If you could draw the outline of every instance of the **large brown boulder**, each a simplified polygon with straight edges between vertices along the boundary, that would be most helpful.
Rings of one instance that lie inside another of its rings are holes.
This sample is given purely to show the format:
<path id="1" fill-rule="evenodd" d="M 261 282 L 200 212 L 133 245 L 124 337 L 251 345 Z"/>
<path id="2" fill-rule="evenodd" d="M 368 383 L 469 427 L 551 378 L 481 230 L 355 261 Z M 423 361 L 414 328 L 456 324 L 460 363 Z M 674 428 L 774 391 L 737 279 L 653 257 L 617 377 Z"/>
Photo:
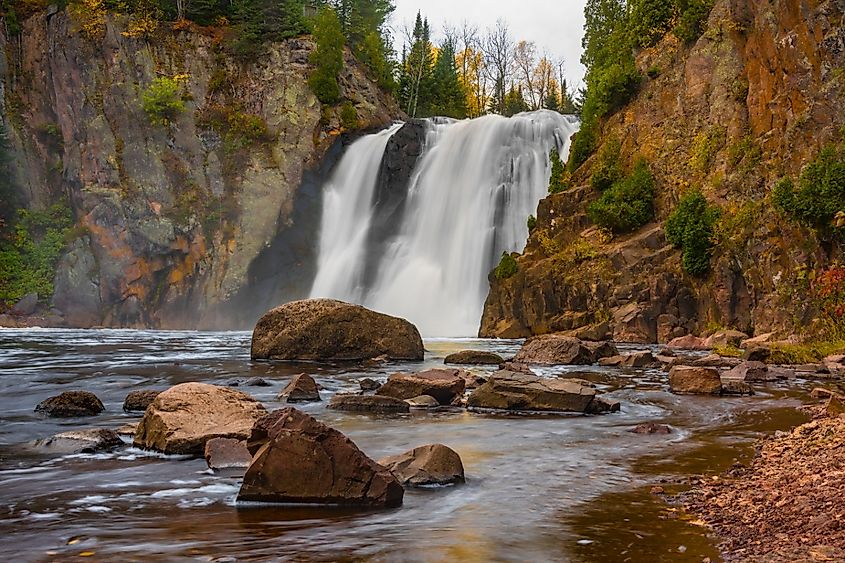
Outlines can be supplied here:
<path id="1" fill-rule="evenodd" d="M 37 405 L 35 409 L 36 412 L 43 413 L 51 417 L 69 417 L 92 416 L 100 414 L 105 408 L 101 401 L 92 393 L 85 391 L 67 391 L 56 396 L 48 398 Z"/>
<path id="2" fill-rule="evenodd" d="M 464 370 L 444 368 L 445 369 L 432 369 L 413 374 L 397 373 L 390 376 L 385 384 L 379 388 L 378 394 L 404 400 L 424 395 L 428 395 L 435 398 L 442 405 L 450 405 L 458 398 L 462 396 L 465 390 L 466 382 L 463 376 Z"/>
<path id="3" fill-rule="evenodd" d="M 325 425 L 305 413 L 290 407 L 272 413 L 262 418 L 254 425 L 247 446 L 254 458 L 244 477 L 238 499 L 246 501 L 353 505 L 390 508 L 402 505 L 404 492 L 401 485 L 389 471 L 372 460 L 359 450 L 355 444 L 340 432 Z"/>
<path id="4" fill-rule="evenodd" d="M 386 413 L 406 413 L 410 411 L 409 404 L 403 400 L 392 397 L 377 395 L 335 394 L 328 403 L 328 409 L 355 412 Z"/>
<path id="5" fill-rule="evenodd" d="M 251 353 L 253 359 L 328 361 L 360 361 L 385 356 L 395 360 L 422 360 L 424 356 L 423 342 L 418 331 L 409 321 L 372 311 L 360 306 L 329 299 L 314 299 L 287 303 L 268 312 L 258 322 L 253 333 Z"/>
<path id="6" fill-rule="evenodd" d="M 474 350 L 465 350 L 445 356 L 444 363 L 449 364 L 478 365 L 499 365 L 504 362 L 503 358 L 497 354 L 490 352 Z"/>
<path id="7" fill-rule="evenodd" d="M 506 371 L 498 371 L 491 376 L 486 383 L 479 387 L 470 395 L 467 405 L 471 407 L 519 411 L 523 410 L 534 411 L 589 412 L 605 410 L 603 405 L 595 410 L 591 408 L 597 393 L 595 389 L 578 381 L 566 379 L 548 379 L 522 373 Z"/>
<path id="8" fill-rule="evenodd" d="M 674 393 L 683 394 L 702 394 L 717 395 L 721 394 L 722 386 L 719 370 L 711 367 L 675 366 L 670 370 L 669 377 L 670 390 Z"/>
<path id="9" fill-rule="evenodd" d="M 398 455 L 386 457 L 377 462 L 385 467 L 399 480 L 402 485 L 416 486 L 456 484 L 465 482 L 464 469 L 459 455 L 453 450 L 442 444 L 432 444 L 418 447 Z"/>
<path id="10" fill-rule="evenodd" d="M 137 429 L 134 439 L 134 446 L 159 451 L 169 454 L 189 454 L 202 456 L 207 440 L 218 437 L 232 438 L 242 440 L 247 438 L 255 421 L 266 414 L 265 408 L 251 396 L 234 389 L 201 383 L 184 383 L 173 387 L 159 394 L 147 410 Z"/>
<path id="11" fill-rule="evenodd" d="M 573 337 L 557 334 L 549 334 L 533 337 L 528 339 L 513 359 L 515 363 L 546 365 L 588 365 L 596 362 L 601 358 L 619 354 L 614 345 L 608 342 L 585 342 Z"/>
<path id="12" fill-rule="evenodd" d="M 312 402 L 321 401 L 321 399 L 316 381 L 310 376 L 304 373 L 296 375 L 280 393 L 278 398 L 289 403 L 304 402 Z"/>

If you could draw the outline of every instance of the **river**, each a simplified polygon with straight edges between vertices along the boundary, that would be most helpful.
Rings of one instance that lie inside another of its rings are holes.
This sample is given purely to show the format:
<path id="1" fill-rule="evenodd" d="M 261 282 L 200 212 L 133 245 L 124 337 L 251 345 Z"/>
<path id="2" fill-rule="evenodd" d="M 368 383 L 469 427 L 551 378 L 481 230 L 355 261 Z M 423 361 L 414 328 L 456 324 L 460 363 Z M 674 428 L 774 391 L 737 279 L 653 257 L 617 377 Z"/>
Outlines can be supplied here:
<path id="1" fill-rule="evenodd" d="M 0 541 L 6 554 L 22 561 L 62 560 L 82 554 L 99 560 L 464 561 L 630 561 L 634 562 L 718 560 L 718 552 L 702 528 L 678 518 L 672 507 L 650 493 L 651 486 L 692 473 L 726 470 L 736 459 L 748 459 L 753 440 L 765 432 L 786 429 L 804 419 L 796 410 L 812 383 L 800 380 L 789 385 L 760 386 L 756 396 L 741 398 L 683 397 L 670 394 L 663 371 L 589 367 L 559 367 L 542 370 L 542 375 L 578 374 L 623 403 L 621 413 L 599 416 L 496 416 L 451 410 L 384 417 L 327 411 L 324 403 L 335 392 L 357 390 L 360 377 L 386 378 L 391 372 L 439 366 L 447 353 L 468 348 L 492 350 L 508 357 L 518 349 L 520 342 L 467 339 L 427 339 L 425 364 L 396 364 L 373 368 L 255 363 L 249 361 L 249 333 L 34 329 L 0 331 Z M 47 457 L 31 447 L 31 441 L 63 431 L 87 427 L 116 428 L 141 417 L 122 412 L 122 402 L 129 390 L 161 389 L 190 380 L 224 385 L 258 375 L 271 383 L 271 387 L 241 387 L 272 410 L 283 406 L 275 397 L 293 373 L 309 372 L 324 388 L 322 402 L 301 408 L 347 435 L 373 459 L 428 443 L 442 442 L 459 452 L 466 468 L 466 486 L 407 491 L 403 508 L 378 512 L 240 505 L 235 501 L 239 479 L 212 474 L 202 460 L 156 455 L 127 446 L 112 453 Z M 105 403 L 106 413 L 87 419 L 49 419 L 34 413 L 34 407 L 49 396 L 73 389 L 92 391 Z M 635 424 L 652 421 L 670 424 L 675 431 L 668 436 L 643 436 L 628 432 Z"/>

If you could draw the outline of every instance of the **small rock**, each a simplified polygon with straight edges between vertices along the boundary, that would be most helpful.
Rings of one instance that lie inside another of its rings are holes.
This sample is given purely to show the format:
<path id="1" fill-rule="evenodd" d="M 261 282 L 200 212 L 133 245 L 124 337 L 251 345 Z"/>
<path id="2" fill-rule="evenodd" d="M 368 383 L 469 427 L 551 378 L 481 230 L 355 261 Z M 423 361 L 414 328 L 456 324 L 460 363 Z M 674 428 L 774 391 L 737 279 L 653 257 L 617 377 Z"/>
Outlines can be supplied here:
<path id="1" fill-rule="evenodd" d="M 135 423 L 129 423 L 122 426 L 118 428 L 115 432 L 120 436 L 134 436 L 140 423 Z"/>
<path id="2" fill-rule="evenodd" d="M 721 379 L 721 393 L 724 395 L 753 395 L 754 393 L 753 388 L 746 382 L 738 379 L 730 378 L 725 378 L 724 375 Z"/>
<path id="3" fill-rule="evenodd" d="M 777 380 L 777 376 L 773 373 L 769 374 L 769 368 L 765 363 L 756 361 L 746 361 L 729 370 L 722 374 L 723 380 L 728 379 L 749 382 L 767 382 Z"/>
<path id="4" fill-rule="evenodd" d="M 382 384 L 375 380 L 370 378 L 364 378 L 359 381 L 359 384 L 362 391 L 375 391 L 379 389 Z"/>
<path id="5" fill-rule="evenodd" d="M 596 395 L 585 412 L 588 414 L 599 414 L 619 412 L 621 409 L 621 404 L 619 401 L 606 398 L 600 395 Z"/>
<path id="6" fill-rule="evenodd" d="M 413 374 L 397 373 L 390 376 L 387 381 L 379 390 L 379 394 L 404 400 L 422 395 L 429 395 L 435 398 L 442 405 L 449 405 L 464 394 L 466 383 L 462 376 L 464 370 L 450 368 L 432 369 Z"/>
<path id="7" fill-rule="evenodd" d="M 284 399 L 289 403 L 321 401 L 316 381 L 305 373 L 296 375 L 280 393 L 278 397 L 280 400 Z"/>
<path id="8" fill-rule="evenodd" d="M 545 365 L 587 365 L 595 363 L 601 358 L 618 355 L 618 352 L 613 344 L 609 342 L 586 342 L 573 337 L 556 334 L 550 334 L 528 338 L 513 360 L 517 363 Z"/>
<path id="9" fill-rule="evenodd" d="M 415 486 L 456 484 L 465 482 L 464 469 L 459 455 L 453 450 L 442 444 L 434 444 L 415 448 L 405 453 L 384 458 L 378 461 L 379 465 L 386 467 L 399 481 L 402 485 Z"/>
<path id="10" fill-rule="evenodd" d="M 404 401 L 412 408 L 436 408 L 440 406 L 440 404 L 435 398 L 428 395 L 418 396 Z"/>
<path id="11" fill-rule="evenodd" d="M 604 358 L 599 359 L 599 365 L 606 366 L 611 366 L 635 368 L 648 368 L 657 367 L 661 364 L 657 358 L 649 351 L 639 351 L 625 355 L 621 355 Z"/>
<path id="12" fill-rule="evenodd" d="M 328 408 L 336 410 L 356 412 L 389 413 L 406 413 L 410 411 L 408 403 L 402 400 L 391 397 L 379 395 L 370 395 L 370 396 L 350 394 L 337 394 L 328 402 Z"/>
<path id="13" fill-rule="evenodd" d="M 205 443 L 204 456 L 206 460 L 208 467 L 214 471 L 229 469 L 247 468 L 252 461 L 252 457 L 246 446 L 246 441 L 229 438 L 212 438 Z"/>
<path id="14" fill-rule="evenodd" d="M 522 373 L 528 375 L 536 376 L 538 374 L 534 373 L 528 364 L 514 362 L 510 361 L 507 361 L 499 366 L 501 371 L 508 371 L 516 373 Z"/>
<path id="15" fill-rule="evenodd" d="M 637 426 L 629 431 L 638 434 L 651 434 L 666 435 L 672 433 L 672 430 L 670 426 L 663 424 L 659 424 L 652 422 L 638 424 Z"/>
<path id="16" fill-rule="evenodd" d="M 669 377 L 670 390 L 674 393 L 681 394 L 700 394 L 719 395 L 721 392 L 721 381 L 719 372 L 716 368 L 706 367 L 680 366 L 675 366 L 670 370 Z"/>
<path id="17" fill-rule="evenodd" d="M 260 377 L 254 377 L 249 379 L 245 382 L 245 386 L 256 387 L 269 387 L 272 385 L 264 379 Z"/>
<path id="18" fill-rule="evenodd" d="M 691 335 L 687 335 L 672 339 L 672 340 L 666 344 L 667 348 L 673 349 L 702 350 L 708 349 L 704 342 L 704 339 Z"/>
<path id="19" fill-rule="evenodd" d="M 443 360 L 445 364 L 499 365 L 504 362 L 503 358 L 497 354 L 491 352 L 472 350 L 465 350 L 449 355 Z"/>
<path id="20" fill-rule="evenodd" d="M 151 390 L 137 390 L 129 393 L 126 397 L 123 404 L 123 410 L 126 412 L 143 412 L 155 399 L 159 395 L 161 391 Z"/>
<path id="21" fill-rule="evenodd" d="M 87 429 L 60 433 L 46 439 L 35 441 L 36 448 L 52 453 L 62 454 L 85 453 L 95 453 L 105 451 L 110 451 L 125 444 L 116 432 L 106 429 Z"/>
<path id="22" fill-rule="evenodd" d="M 748 335 L 742 332 L 735 330 L 724 330 L 722 331 L 718 331 L 705 339 L 704 344 L 707 348 L 711 348 L 723 346 L 739 346 L 744 341 L 748 339 Z"/>
<path id="23" fill-rule="evenodd" d="M 470 372 L 463 372 L 462 376 L 465 381 L 465 387 L 467 390 L 474 389 L 486 383 L 487 379 L 486 377 Z"/>
<path id="24" fill-rule="evenodd" d="M 658 486 L 655 486 L 651 487 L 650 492 L 653 495 L 661 495 L 665 493 L 665 491 L 663 487 Z"/>
<path id="25" fill-rule="evenodd" d="M 775 333 L 770 332 L 746 339 L 740 342 L 740 348 L 745 349 L 756 347 L 774 341 L 775 337 Z"/>
<path id="26" fill-rule="evenodd" d="M 845 402 L 842 397 L 833 395 L 829 398 L 826 403 L 824 407 L 825 412 L 828 416 L 835 417 L 845 414 Z"/>
<path id="27" fill-rule="evenodd" d="M 104 411 L 105 409 L 101 401 L 92 393 L 85 391 L 66 391 L 57 396 L 51 397 L 43 401 L 36 406 L 35 411 L 46 414 L 51 417 L 68 417 L 91 416 L 97 415 Z"/>
<path id="28" fill-rule="evenodd" d="M 743 359 L 750 361 L 756 361 L 765 362 L 771 357 L 771 350 L 768 346 L 761 345 L 751 347 L 747 348 L 743 355 Z"/>
<path id="29" fill-rule="evenodd" d="M 704 357 L 696 359 L 691 362 L 691 365 L 698 367 L 707 367 L 730 368 L 734 367 L 740 364 L 741 360 L 737 358 L 725 357 L 715 354 L 710 354 Z"/>

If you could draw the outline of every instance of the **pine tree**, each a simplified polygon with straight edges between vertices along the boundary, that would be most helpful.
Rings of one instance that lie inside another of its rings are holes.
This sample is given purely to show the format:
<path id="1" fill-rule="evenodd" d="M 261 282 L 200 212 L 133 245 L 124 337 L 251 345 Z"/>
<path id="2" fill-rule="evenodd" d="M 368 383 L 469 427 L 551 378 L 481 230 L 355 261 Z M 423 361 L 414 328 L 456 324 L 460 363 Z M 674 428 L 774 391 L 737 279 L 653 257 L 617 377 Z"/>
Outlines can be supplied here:
<path id="1" fill-rule="evenodd" d="M 557 83 L 553 81 L 549 86 L 549 90 L 543 104 L 545 108 L 555 111 L 560 111 L 561 103 L 560 95 L 558 90 Z"/>
<path id="2" fill-rule="evenodd" d="M 433 102 L 431 110 L 433 115 L 439 115 L 461 119 L 465 118 L 467 113 L 466 102 L 466 95 L 459 80 L 455 58 L 455 50 L 454 45 L 446 39 L 439 49 L 432 75 L 433 85 Z"/>
<path id="3" fill-rule="evenodd" d="M 524 98 L 521 86 L 515 88 L 513 84 L 504 99 L 504 110 L 501 114 L 510 117 L 522 112 L 528 111 L 529 107 Z"/>
<path id="4" fill-rule="evenodd" d="M 309 80 L 309 84 L 319 100 L 327 105 L 339 102 L 340 94 L 337 76 L 343 66 L 343 49 L 345 41 L 340 22 L 334 10 L 330 7 L 324 7 L 319 12 L 315 20 L 313 33 L 317 48 L 312 54 L 310 60 L 316 67 Z"/>
<path id="5" fill-rule="evenodd" d="M 413 43 L 405 56 L 402 71 L 400 94 L 401 94 L 400 103 L 410 117 L 414 117 L 431 115 L 431 110 L 433 94 L 433 58 L 429 24 L 418 12 L 413 33 Z"/>

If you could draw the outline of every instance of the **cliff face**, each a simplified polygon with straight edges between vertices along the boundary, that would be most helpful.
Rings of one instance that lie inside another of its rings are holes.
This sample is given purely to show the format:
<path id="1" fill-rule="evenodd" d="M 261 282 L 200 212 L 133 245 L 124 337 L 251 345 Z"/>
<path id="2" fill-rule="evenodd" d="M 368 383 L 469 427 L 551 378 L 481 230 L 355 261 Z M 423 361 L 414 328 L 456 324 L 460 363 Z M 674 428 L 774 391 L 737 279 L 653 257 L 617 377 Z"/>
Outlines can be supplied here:
<path id="1" fill-rule="evenodd" d="M 845 5 L 841 0 L 718 0 L 709 18 L 705 34 L 692 46 L 682 46 L 671 36 L 637 56 L 637 64 L 645 79 L 636 98 L 604 124 L 600 144 L 620 140 L 622 160 L 630 164 L 637 155 L 646 157 L 657 181 L 656 221 L 631 235 L 610 240 L 590 225 L 585 208 L 597 196 L 588 185 L 595 156 L 573 175 L 574 188 L 541 201 L 537 221 L 514 276 L 500 281 L 493 276 L 480 331 L 481 336 L 518 337 L 551 331 L 568 330 L 607 321 L 615 339 L 662 343 L 673 337 L 728 326 L 751 332 L 807 333 L 813 330 L 813 308 L 799 282 L 808 272 L 828 267 L 839 253 L 838 248 L 820 244 L 812 232 L 787 221 L 774 212 L 767 196 L 775 182 L 786 174 L 795 177 L 824 144 L 836 139 L 845 120 L 842 110 L 845 93 L 845 28 L 842 21 Z M 682 272 L 679 252 L 666 243 L 662 224 L 684 190 L 699 186 L 709 200 L 723 208 L 710 273 L 702 280 Z"/>
<path id="2" fill-rule="evenodd" d="M 319 179 L 331 166 L 344 140 L 337 109 L 324 111 L 307 84 L 312 43 L 302 38 L 271 45 L 265 55 L 247 63 L 228 58 L 212 30 L 159 28 L 150 40 L 129 37 L 124 19 L 108 18 L 102 37 L 87 37 L 66 11 L 53 11 L 27 19 L 19 36 L 2 38 L 3 107 L 18 167 L 16 182 L 26 206 L 37 210 L 65 197 L 79 224 L 57 271 L 53 301 L 55 321 L 74 326 L 231 327 L 248 325 L 265 304 L 250 295 L 259 284 L 281 286 L 285 298 L 300 297 L 310 280 L 305 264 L 314 251 L 319 223 Z M 361 129 L 383 127 L 401 114 L 394 102 L 380 91 L 348 53 L 341 79 L 341 94 L 355 104 Z M 174 78 L 183 88 L 185 109 L 168 124 L 155 123 L 143 109 L 142 95 L 156 77 Z M 287 232 L 292 244 L 278 245 L 280 235 Z M 274 258 L 267 251 L 283 246 L 285 251 Z M 254 135 L 242 123 L 259 130 Z"/>

